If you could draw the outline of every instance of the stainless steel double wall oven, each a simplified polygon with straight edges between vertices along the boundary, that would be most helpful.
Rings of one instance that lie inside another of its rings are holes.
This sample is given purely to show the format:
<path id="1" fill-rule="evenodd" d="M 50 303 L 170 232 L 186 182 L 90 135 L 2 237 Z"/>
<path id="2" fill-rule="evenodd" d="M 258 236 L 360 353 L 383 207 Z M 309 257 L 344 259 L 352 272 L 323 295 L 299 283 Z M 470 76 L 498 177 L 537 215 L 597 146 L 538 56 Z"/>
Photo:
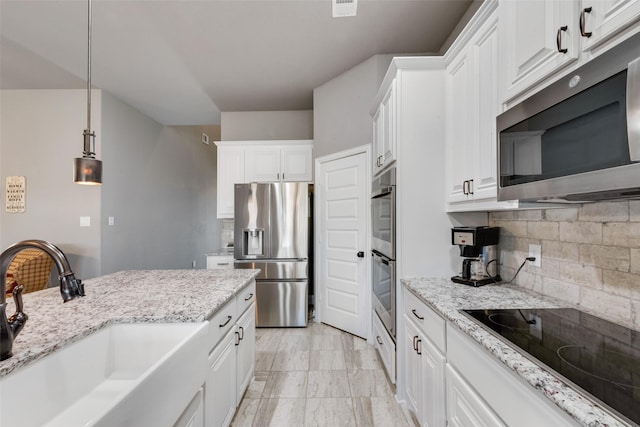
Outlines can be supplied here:
<path id="1" fill-rule="evenodd" d="M 372 245 L 373 269 L 372 273 L 373 305 L 375 311 L 395 343 L 396 335 L 396 258 L 395 244 L 396 224 L 395 212 L 396 184 L 396 168 L 390 168 L 374 180 L 372 186 L 371 206 L 372 220 Z"/>

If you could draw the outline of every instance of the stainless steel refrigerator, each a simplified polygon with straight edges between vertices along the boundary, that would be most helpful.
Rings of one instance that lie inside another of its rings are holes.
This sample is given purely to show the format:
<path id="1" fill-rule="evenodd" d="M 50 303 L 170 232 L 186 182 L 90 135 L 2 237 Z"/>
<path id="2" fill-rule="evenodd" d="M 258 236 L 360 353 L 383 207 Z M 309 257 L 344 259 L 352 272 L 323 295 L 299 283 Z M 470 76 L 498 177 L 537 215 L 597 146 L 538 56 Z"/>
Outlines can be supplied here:
<path id="1" fill-rule="evenodd" d="M 307 327 L 309 297 L 311 278 L 311 241 L 312 219 L 311 215 L 312 187 L 308 183 L 251 183 L 249 184 L 235 184 L 234 205 L 234 268 L 257 268 L 262 271 L 256 279 L 256 300 L 257 304 L 256 327 Z"/>

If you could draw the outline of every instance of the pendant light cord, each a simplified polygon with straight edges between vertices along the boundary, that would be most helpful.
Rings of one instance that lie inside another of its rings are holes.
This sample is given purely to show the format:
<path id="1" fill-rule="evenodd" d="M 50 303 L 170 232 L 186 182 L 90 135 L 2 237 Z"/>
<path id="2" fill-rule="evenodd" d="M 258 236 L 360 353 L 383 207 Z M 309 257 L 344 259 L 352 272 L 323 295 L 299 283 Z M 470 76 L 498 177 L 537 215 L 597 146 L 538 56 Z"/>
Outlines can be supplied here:
<path id="1" fill-rule="evenodd" d="M 87 78 L 87 129 L 90 134 L 91 132 L 91 57 L 92 35 L 92 4 L 91 0 L 88 0 L 88 45 Z"/>

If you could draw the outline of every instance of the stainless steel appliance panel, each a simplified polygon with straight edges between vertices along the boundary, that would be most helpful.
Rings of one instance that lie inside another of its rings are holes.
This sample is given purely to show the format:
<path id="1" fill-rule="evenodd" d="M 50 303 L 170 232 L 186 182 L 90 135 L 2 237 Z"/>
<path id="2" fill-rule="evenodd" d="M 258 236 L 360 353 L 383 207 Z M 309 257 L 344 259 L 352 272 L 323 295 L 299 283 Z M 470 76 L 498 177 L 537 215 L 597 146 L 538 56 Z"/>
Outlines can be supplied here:
<path id="1" fill-rule="evenodd" d="M 271 258 L 270 247 L 270 213 L 269 204 L 271 188 L 271 184 L 252 183 L 250 184 L 235 184 L 234 203 L 234 259 L 243 259 Z"/>
<path id="2" fill-rule="evenodd" d="M 279 327 L 283 326 L 294 327 L 306 327 L 308 316 L 308 281 L 304 280 L 300 281 L 276 281 L 262 280 L 256 282 L 256 300 L 257 304 L 256 323 L 256 327 Z"/>
<path id="3" fill-rule="evenodd" d="M 497 200 L 543 201 L 583 201 L 630 198 L 640 198 L 640 129 L 636 124 L 640 115 L 640 35 L 635 35 L 609 51 L 595 58 L 563 78 L 511 108 L 497 117 L 499 183 Z"/>
<path id="4" fill-rule="evenodd" d="M 371 203 L 372 225 L 372 249 L 373 249 L 395 260 L 395 229 L 396 225 L 395 214 L 395 196 L 396 172 L 395 168 L 391 168 L 374 180 L 372 187 Z"/>
<path id="5" fill-rule="evenodd" d="M 395 262 L 376 251 L 372 251 L 373 261 L 373 303 L 375 311 L 395 343 L 396 335 L 396 297 Z"/>
<path id="6" fill-rule="evenodd" d="M 239 269 L 260 269 L 261 271 L 255 280 L 278 280 L 309 279 L 309 262 L 305 260 L 303 261 L 279 261 L 275 260 L 271 261 L 266 260 L 252 261 L 244 261 L 238 260 L 234 262 L 234 268 Z"/>
<path id="7" fill-rule="evenodd" d="M 309 240 L 312 226 L 310 204 L 311 196 L 310 185 L 305 183 L 253 183 L 235 185 L 235 228 L 234 232 L 235 242 L 235 268 L 261 269 L 261 273 L 256 278 L 256 327 L 303 327 L 307 325 L 308 309 L 308 299 L 312 277 L 310 257 L 311 253 Z"/>
<path id="8" fill-rule="evenodd" d="M 272 184 L 270 191 L 270 230 L 271 234 L 269 250 L 272 258 L 285 259 L 308 258 L 309 208 L 309 183 L 288 183 Z"/>

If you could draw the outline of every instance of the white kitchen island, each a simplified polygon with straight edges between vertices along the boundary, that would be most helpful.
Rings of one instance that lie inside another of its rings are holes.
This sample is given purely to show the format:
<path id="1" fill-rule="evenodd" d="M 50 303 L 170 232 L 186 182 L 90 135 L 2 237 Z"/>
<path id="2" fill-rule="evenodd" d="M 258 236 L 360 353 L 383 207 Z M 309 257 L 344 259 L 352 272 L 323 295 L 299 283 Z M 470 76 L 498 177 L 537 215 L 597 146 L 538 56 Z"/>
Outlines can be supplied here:
<path id="1" fill-rule="evenodd" d="M 163 403 L 160 398 L 152 402 L 156 408 L 174 406 L 161 421 L 163 425 L 203 426 L 206 409 L 202 403 L 207 392 L 206 383 L 211 377 L 207 360 L 216 349 L 237 334 L 233 363 L 234 370 L 237 358 L 244 358 L 236 364 L 244 383 L 238 385 L 238 394 L 253 377 L 253 357 L 244 356 L 253 353 L 254 322 L 255 276 L 259 270 L 150 270 L 146 271 L 125 271 L 84 281 L 86 296 L 63 304 L 57 287 L 24 295 L 24 311 L 30 316 L 25 327 L 15 340 L 13 346 L 13 357 L 0 362 L 0 394 L 5 403 L 12 394 L 11 379 L 18 377 L 57 355 L 76 347 L 99 332 L 118 324 L 162 324 L 189 323 L 202 325 L 199 344 L 192 348 L 194 365 L 198 366 L 196 375 L 201 375 L 201 381 L 191 386 L 194 390 L 180 396 L 180 406 L 173 401 Z M 72 367 L 82 361 L 82 354 L 79 358 L 65 359 L 63 365 Z M 179 383 L 161 385 L 160 390 L 170 391 L 180 387 Z M 15 408 L 3 405 L 0 411 L 0 420 Z M 13 302 L 9 301 L 8 314 L 13 312 Z M 235 382 L 224 387 L 236 390 Z M 46 377 L 40 381 L 40 388 L 45 387 Z M 183 409 L 188 413 L 188 417 L 180 416 Z M 26 402 L 31 402 L 30 396 L 23 396 Z M 237 404 L 234 393 L 233 408 Z M 30 384 L 33 388 L 39 384 Z M 50 388 L 51 393 L 57 392 Z"/>

